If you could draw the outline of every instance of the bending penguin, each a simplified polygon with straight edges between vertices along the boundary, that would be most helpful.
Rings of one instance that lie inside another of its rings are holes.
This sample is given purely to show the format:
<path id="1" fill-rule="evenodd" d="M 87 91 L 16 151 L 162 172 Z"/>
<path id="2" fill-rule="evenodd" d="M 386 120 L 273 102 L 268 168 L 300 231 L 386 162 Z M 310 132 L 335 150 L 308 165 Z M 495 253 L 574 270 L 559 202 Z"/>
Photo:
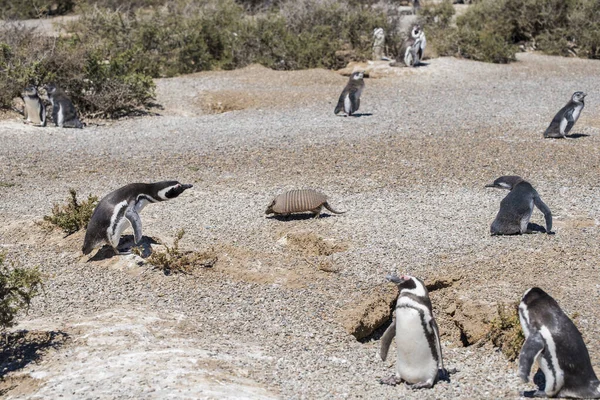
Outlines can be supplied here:
<path id="1" fill-rule="evenodd" d="M 347 84 L 340 95 L 338 103 L 334 111 L 336 115 L 342 111 L 344 111 L 346 115 L 351 116 L 358 111 L 360 104 L 360 96 L 365 86 L 364 81 L 364 72 L 360 71 L 352 73 Z"/>
<path id="2" fill-rule="evenodd" d="M 381 380 L 381 383 L 395 385 L 403 380 L 413 389 L 430 388 L 439 380 L 448 380 L 448 372 L 444 369 L 438 328 L 432 313 L 432 308 L 427 289 L 421 280 L 410 276 L 397 277 L 389 274 L 386 279 L 398 285 L 400 293 L 396 305 L 395 314 L 391 324 L 382 336 L 380 353 L 382 360 L 386 360 L 392 337 L 396 337 L 397 356 L 396 367 L 396 374 Z"/>
<path id="3" fill-rule="evenodd" d="M 46 126 L 46 108 L 40 98 L 37 90 L 35 86 L 31 85 L 25 88 L 22 94 L 25 105 L 23 110 L 25 119 L 25 123 L 29 123 L 38 126 Z"/>
<path id="4" fill-rule="evenodd" d="M 57 126 L 67 128 L 83 128 L 83 123 L 78 118 L 77 112 L 71 100 L 67 96 L 64 91 L 53 84 L 48 84 L 45 88 L 49 99 L 52 105 L 52 117 L 56 127 Z"/>
<path id="5" fill-rule="evenodd" d="M 547 205 L 543 202 L 535 189 L 527 182 L 518 176 L 501 176 L 492 183 L 485 186 L 510 190 L 509 194 L 500 202 L 500 209 L 490 229 L 492 235 L 508 235 L 528 233 L 534 233 L 536 230 L 529 223 L 533 211 L 534 205 L 540 209 L 544 215 L 546 224 L 545 233 L 552 234 L 552 215 L 550 210 Z"/>
<path id="6" fill-rule="evenodd" d="M 586 93 L 578 91 L 573 94 L 571 100 L 557 113 L 544 133 L 544 138 L 565 138 L 579 118 L 580 114 L 584 107 L 584 100 Z"/>
<path id="7" fill-rule="evenodd" d="M 122 187 L 110 193 L 103 198 L 95 209 L 88 225 L 82 250 L 83 254 L 89 254 L 93 249 L 101 244 L 106 243 L 112 246 L 116 254 L 130 254 L 129 250 L 122 251 L 117 248 L 122 233 L 130 223 L 134 232 L 135 245 L 139 243 L 142 237 L 142 224 L 139 214 L 147 204 L 169 200 L 177 197 L 187 189 L 191 188 L 192 184 L 182 184 L 176 181 L 163 181 L 149 184 L 141 183 L 133 183 Z"/>
<path id="8" fill-rule="evenodd" d="M 537 391 L 523 392 L 523 396 L 532 397 L 600 398 L 600 384 L 594 371 L 590 359 L 589 354 L 580 332 L 554 299 L 540 288 L 534 287 L 525 292 L 518 308 L 520 322 L 525 338 L 519 357 L 519 376 L 524 383 L 529 382 L 528 376 L 535 361 L 539 364 L 539 369 L 534 380 L 538 381 L 539 373 L 543 374 L 542 384 Z"/>

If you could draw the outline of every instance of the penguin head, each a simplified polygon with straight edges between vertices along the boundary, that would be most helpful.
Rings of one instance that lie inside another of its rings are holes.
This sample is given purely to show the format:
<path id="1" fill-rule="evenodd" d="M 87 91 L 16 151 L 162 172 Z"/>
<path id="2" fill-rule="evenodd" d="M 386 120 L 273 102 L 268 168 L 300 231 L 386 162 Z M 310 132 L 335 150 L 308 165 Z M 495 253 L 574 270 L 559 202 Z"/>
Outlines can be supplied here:
<path id="1" fill-rule="evenodd" d="M 389 281 L 396 284 L 401 294 L 405 292 L 412 293 L 418 296 L 427 296 L 428 293 L 425 285 L 422 280 L 408 275 L 404 275 L 400 277 L 396 275 L 387 275 L 386 278 Z"/>
<path id="2" fill-rule="evenodd" d="M 498 178 L 493 182 L 493 183 L 485 185 L 485 187 L 492 187 L 506 189 L 510 191 L 514 188 L 514 186 L 523 181 L 522 177 L 516 176 L 502 176 Z"/>
<path id="3" fill-rule="evenodd" d="M 29 85 L 24 89 L 23 94 L 26 96 L 37 96 L 38 94 L 38 92 L 35 86 L 33 85 Z"/>
<path id="4" fill-rule="evenodd" d="M 364 71 L 356 71 L 351 74 L 350 80 L 359 80 L 363 79 L 364 75 Z"/>
<path id="5" fill-rule="evenodd" d="M 169 200 L 177 197 L 186 190 L 194 186 L 190 184 L 182 184 L 177 181 L 164 181 L 155 184 L 157 187 L 157 195 L 160 200 Z"/>
<path id="6" fill-rule="evenodd" d="M 410 33 L 412 38 L 415 39 L 419 38 L 422 34 L 423 32 L 421 26 L 418 24 L 416 24 L 412 26 L 411 33 Z"/>
<path id="7" fill-rule="evenodd" d="M 587 94 L 581 91 L 577 91 L 573 93 L 572 97 L 572 101 L 579 103 L 583 102 L 584 99 Z"/>
<path id="8" fill-rule="evenodd" d="M 52 96 L 56 91 L 57 90 L 57 86 L 53 83 L 50 83 L 45 86 L 44 85 L 44 90 L 45 90 L 48 96 Z"/>

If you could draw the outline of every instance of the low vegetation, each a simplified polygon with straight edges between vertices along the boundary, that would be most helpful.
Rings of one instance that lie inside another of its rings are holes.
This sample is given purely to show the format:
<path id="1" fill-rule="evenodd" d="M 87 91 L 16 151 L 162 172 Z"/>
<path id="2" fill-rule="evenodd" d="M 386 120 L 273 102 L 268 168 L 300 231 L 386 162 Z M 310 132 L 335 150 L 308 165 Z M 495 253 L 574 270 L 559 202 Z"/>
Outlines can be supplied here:
<path id="1" fill-rule="evenodd" d="M 28 309 L 33 298 L 38 294 L 42 286 L 42 281 L 41 274 L 37 268 L 23 268 L 5 265 L 5 254 L 0 253 L 0 332 L 12 327 L 16 323 L 15 318 L 18 313 Z"/>
<path id="2" fill-rule="evenodd" d="M 86 227 L 98 202 L 98 197 L 89 195 L 87 200 L 78 202 L 76 192 L 73 188 L 69 190 L 70 196 L 65 205 L 54 204 L 52 211 L 52 215 L 48 216 L 44 216 L 44 220 L 60 228 L 68 235 L 72 234 Z"/>
<path id="3" fill-rule="evenodd" d="M 173 245 L 170 248 L 167 244 L 161 243 L 165 248 L 165 251 L 159 252 L 153 251 L 146 260 L 150 264 L 160 270 L 166 275 L 173 273 L 191 273 L 195 267 L 213 267 L 216 263 L 218 258 L 213 250 L 205 252 L 183 251 L 179 249 L 179 243 L 186 232 L 182 229 L 177 232 Z M 141 256 L 143 255 L 143 250 L 137 247 L 133 249 L 134 254 Z"/>
<path id="4" fill-rule="evenodd" d="M 490 322 L 490 330 L 488 334 L 488 338 L 492 342 L 494 346 L 498 347 L 507 358 L 512 361 L 516 359 L 519 354 L 525 339 L 521 327 L 517 310 L 518 304 L 508 305 L 504 304 L 498 306 L 498 316 Z"/>
<path id="5" fill-rule="evenodd" d="M 520 49 L 532 49 L 555 55 L 576 56 L 596 59 L 600 57 L 600 3 L 595 0 L 481 0 L 470 6 L 464 14 L 456 18 L 455 24 L 451 23 L 455 11 L 450 0 L 437 4 L 433 4 L 422 8 L 421 19 L 424 24 L 428 38 L 440 55 L 452 55 L 486 62 L 505 63 L 515 60 L 515 53 Z"/>

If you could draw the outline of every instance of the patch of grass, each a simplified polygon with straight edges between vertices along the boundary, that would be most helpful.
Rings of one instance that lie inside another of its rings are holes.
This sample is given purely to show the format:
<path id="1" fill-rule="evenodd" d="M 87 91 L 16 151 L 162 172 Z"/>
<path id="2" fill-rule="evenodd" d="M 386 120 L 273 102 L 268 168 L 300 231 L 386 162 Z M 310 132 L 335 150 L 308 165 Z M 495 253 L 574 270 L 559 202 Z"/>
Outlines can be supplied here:
<path id="1" fill-rule="evenodd" d="M 187 274 L 197 267 L 213 267 L 216 263 L 218 258 L 214 250 L 203 252 L 185 251 L 179 250 L 179 242 L 186 232 L 182 229 L 177 232 L 172 248 L 162 243 L 166 250 L 162 252 L 153 251 L 146 260 L 150 264 L 160 270 L 166 275 L 173 273 L 182 273 Z M 135 254 L 142 256 L 142 251 L 137 247 L 132 250 Z"/>
<path id="2" fill-rule="evenodd" d="M 0 0 L 0 18 L 5 20 L 8 19 L 22 19 L 39 18 L 50 15 L 62 15 L 71 12 L 75 5 L 75 0 Z"/>
<path id="3" fill-rule="evenodd" d="M 518 357 L 525 339 L 520 325 L 520 321 L 518 315 L 518 304 L 509 305 L 503 304 L 498 306 L 498 316 L 490 322 L 490 330 L 488 334 L 488 338 L 495 346 L 499 348 L 508 359 L 512 361 Z"/>
<path id="4" fill-rule="evenodd" d="M 421 9 L 421 16 L 428 38 L 440 55 L 450 55 L 488 62 L 503 63 L 514 61 L 518 46 L 528 49 L 540 50 L 548 54 L 594 58 L 600 58 L 600 3 L 596 0 L 482 0 L 471 5 L 463 15 L 456 18 L 456 26 L 451 24 L 450 2 L 447 0 L 443 3 L 429 5 Z"/>
<path id="5" fill-rule="evenodd" d="M 16 184 L 11 182 L 8 182 L 0 181 L 0 187 L 8 188 L 16 186 Z"/>
<path id="6" fill-rule="evenodd" d="M 3 331 L 8 328 L 14 326 L 17 313 L 28 309 L 32 300 L 39 292 L 42 286 L 42 279 L 40 271 L 36 268 L 23 268 L 5 265 L 5 254 L 0 252 L 0 330 Z"/>
<path id="7" fill-rule="evenodd" d="M 44 216 L 44 220 L 60 228 L 68 235 L 72 234 L 86 227 L 98 202 L 98 197 L 96 196 L 89 195 L 87 200 L 80 202 L 77 201 L 77 195 L 74 189 L 69 190 L 70 196 L 67 200 L 66 204 L 62 205 L 54 204 L 52 211 L 52 215 L 48 216 Z"/>

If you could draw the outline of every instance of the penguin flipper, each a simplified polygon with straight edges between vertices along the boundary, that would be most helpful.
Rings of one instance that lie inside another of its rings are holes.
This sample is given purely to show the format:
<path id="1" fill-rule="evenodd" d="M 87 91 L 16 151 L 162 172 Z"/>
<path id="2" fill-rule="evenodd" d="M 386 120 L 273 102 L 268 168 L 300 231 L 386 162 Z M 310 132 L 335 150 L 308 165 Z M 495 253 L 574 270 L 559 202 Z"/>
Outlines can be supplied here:
<path id="1" fill-rule="evenodd" d="M 535 196 L 537 197 L 534 197 L 534 203 L 537 208 L 544 214 L 546 225 L 546 233 L 551 233 L 552 225 L 552 215 L 550 210 L 547 205 L 543 202 L 539 196 Z"/>
<path id="2" fill-rule="evenodd" d="M 142 226 L 141 219 L 138 213 L 134 210 L 130 208 L 126 212 L 125 216 L 130 222 L 134 232 L 134 244 L 138 244 L 142 238 Z"/>
<path id="3" fill-rule="evenodd" d="M 544 342 L 542 337 L 539 332 L 535 332 L 530 335 L 525 342 L 521 350 L 519 357 L 519 375 L 520 379 L 524 382 L 528 382 L 529 375 L 533 364 L 535 359 L 540 352 L 544 349 Z"/>
<path id="4" fill-rule="evenodd" d="M 386 330 L 381 338 L 380 353 L 381 358 L 384 362 L 386 360 L 390 345 L 392 340 L 396 334 L 396 321 L 394 316 L 390 325 Z"/>

